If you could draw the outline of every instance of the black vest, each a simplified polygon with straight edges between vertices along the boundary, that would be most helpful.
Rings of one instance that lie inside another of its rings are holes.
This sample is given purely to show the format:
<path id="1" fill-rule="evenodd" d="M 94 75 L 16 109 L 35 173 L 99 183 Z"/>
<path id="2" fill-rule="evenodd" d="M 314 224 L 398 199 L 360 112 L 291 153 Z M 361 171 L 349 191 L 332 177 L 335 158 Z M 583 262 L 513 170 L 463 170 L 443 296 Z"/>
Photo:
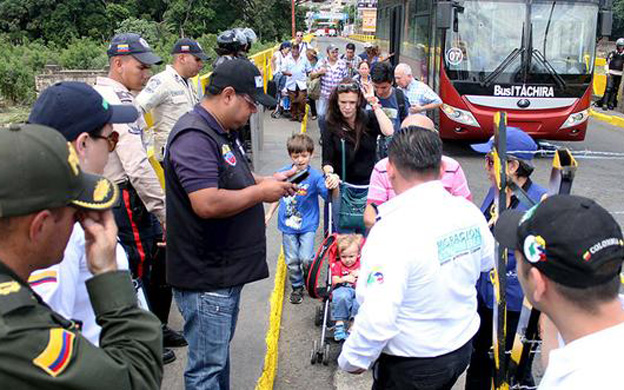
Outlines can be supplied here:
<path id="1" fill-rule="evenodd" d="M 618 53 L 616 49 L 609 54 L 609 69 L 617 70 L 620 71 L 624 70 L 624 52 L 620 53 Z"/>
<path id="2" fill-rule="evenodd" d="M 263 205 L 260 203 L 231 217 L 216 219 L 202 219 L 194 213 L 190 200 L 172 168 L 168 151 L 171 145 L 181 133 L 191 129 L 201 131 L 217 143 L 221 157 L 219 161 L 219 189 L 238 190 L 256 184 L 252 173 L 233 134 L 219 132 L 211 128 L 205 118 L 195 111 L 204 109 L 198 107 L 181 117 L 172 130 L 167 142 L 167 152 L 164 160 L 166 191 L 167 229 L 167 282 L 176 288 L 200 291 L 207 291 L 239 285 L 268 277 L 268 266 L 266 262 L 266 243 Z"/>

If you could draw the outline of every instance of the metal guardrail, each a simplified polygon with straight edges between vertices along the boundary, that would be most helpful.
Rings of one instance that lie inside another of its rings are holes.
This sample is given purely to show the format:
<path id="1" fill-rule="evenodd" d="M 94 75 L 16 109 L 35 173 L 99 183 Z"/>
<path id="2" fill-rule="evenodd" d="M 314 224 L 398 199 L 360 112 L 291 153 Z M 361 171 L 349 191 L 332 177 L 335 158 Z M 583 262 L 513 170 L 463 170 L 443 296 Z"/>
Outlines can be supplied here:
<path id="1" fill-rule="evenodd" d="M 348 35 L 348 38 L 355 40 L 364 42 L 368 42 L 375 41 L 376 39 L 375 35 L 361 34 L 352 34 Z"/>

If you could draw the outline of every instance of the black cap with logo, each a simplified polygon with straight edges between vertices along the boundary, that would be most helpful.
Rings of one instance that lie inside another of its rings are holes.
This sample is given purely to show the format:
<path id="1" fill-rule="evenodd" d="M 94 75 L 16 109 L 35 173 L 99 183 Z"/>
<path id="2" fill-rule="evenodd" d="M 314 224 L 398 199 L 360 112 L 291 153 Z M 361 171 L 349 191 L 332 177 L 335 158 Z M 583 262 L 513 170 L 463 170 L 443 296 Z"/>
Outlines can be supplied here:
<path id="1" fill-rule="evenodd" d="M 227 87 L 231 87 L 238 93 L 247 94 L 255 101 L 267 107 L 272 107 L 276 105 L 276 100 L 268 95 L 264 91 L 264 80 L 258 68 L 252 63 L 245 59 L 232 59 L 232 60 L 222 62 L 214 71 L 210 77 L 208 88 L 213 91 L 217 92 Z"/>
<path id="2" fill-rule="evenodd" d="M 139 34 L 133 33 L 122 33 L 114 36 L 112 39 L 107 51 L 108 57 L 131 55 L 145 65 L 154 65 L 161 64 L 163 61 L 159 56 L 155 55 L 147 42 Z"/>
<path id="3" fill-rule="evenodd" d="M 110 208 L 116 203 L 119 196 L 118 187 L 108 179 L 102 176 L 84 173 L 80 169 L 78 156 L 72 145 L 58 131 L 44 126 L 29 124 L 15 125 L 0 128 L 0 168 L 0 212 L 0 217 L 22 216 L 42 210 L 71 205 L 93 210 L 102 210 Z"/>
<path id="4" fill-rule="evenodd" d="M 172 54 L 191 54 L 203 61 L 207 61 L 209 58 L 204 52 L 200 44 L 196 41 L 189 38 L 182 38 L 176 42 L 172 50 Z"/>
<path id="5" fill-rule="evenodd" d="M 28 123 L 44 125 L 51 127 L 62 133 L 68 141 L 74 141 L 82 132 L 91 132 L 100 130 L 108 123 L 130 123 L 135 121 L 139 114 L 136 108 L 131 105 L 110 105 L 93 87 L 81 82 L 65 81 L 54 84 L 43 91 L 35 102 L 28 119 Z"/>
<path id="6" fill-rule="evenodd" d="M 511 250 L 516 249 L 521 252 L 528 263 L 537 268 L 549 278 L 562 285 L 577 288 L 586 288 L 606 283 L 619 275 L 624 257 L 624 241 L 620 227 L 610 213 L 591 199 L 569 195 L 556 195 L 547 198 L 525 213 L 515 210 L 507 210 L 500 215 L 494 230 L 495 236 L 501 245 Z"/>

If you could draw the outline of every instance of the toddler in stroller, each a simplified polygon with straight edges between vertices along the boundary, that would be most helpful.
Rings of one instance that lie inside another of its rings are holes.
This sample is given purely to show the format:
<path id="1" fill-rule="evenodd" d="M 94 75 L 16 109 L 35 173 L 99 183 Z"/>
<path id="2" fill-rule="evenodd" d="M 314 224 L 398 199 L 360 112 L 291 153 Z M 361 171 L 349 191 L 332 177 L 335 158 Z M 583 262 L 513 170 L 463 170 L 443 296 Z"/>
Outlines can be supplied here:
<path id="1" fill-rule="evenodd" d="M 338 236 L 336 240 L 337 250 L 337 258 L 330 262 L 332 281 L 332 296 L 331 301 L 332 313 L 332 317 L 335 322 L 334 335 L 334 341 L 343 341 L 348 337 L 347 326 L 351 319 L 353 319 L 357 313 L 359 306 L 356 298 L 355 287 L 358 278 L 360 266 L 360 253 L 363 240 L 363 236 L 358 234 L 344 234 Z"/>

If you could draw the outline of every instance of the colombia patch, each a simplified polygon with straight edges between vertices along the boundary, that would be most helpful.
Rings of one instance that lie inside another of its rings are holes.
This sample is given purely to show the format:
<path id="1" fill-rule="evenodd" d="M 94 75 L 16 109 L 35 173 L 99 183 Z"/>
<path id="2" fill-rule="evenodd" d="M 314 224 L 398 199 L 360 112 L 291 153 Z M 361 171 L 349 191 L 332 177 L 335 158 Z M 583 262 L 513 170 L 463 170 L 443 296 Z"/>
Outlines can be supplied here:
<path id="1" fill-rule="evenodd" d="M 36 272 L 29 277 L 28 282 L 33 288 L 42 284 L 51 283 L 57 283 L 57 271 L 53 270 L 48 271 Z"/>
<path id="2" fill-rule="evenodd" d="M 50 329 L 50 335 L 48 343 L 46 347 L 40 355 L 33 359 L 33 364 L 34 364 L 42 369 L 51 376 L 55 377 L 62 373 L 67 367 L 72 357 L 75 335 L 72 333 L 61 328 Z"/>

